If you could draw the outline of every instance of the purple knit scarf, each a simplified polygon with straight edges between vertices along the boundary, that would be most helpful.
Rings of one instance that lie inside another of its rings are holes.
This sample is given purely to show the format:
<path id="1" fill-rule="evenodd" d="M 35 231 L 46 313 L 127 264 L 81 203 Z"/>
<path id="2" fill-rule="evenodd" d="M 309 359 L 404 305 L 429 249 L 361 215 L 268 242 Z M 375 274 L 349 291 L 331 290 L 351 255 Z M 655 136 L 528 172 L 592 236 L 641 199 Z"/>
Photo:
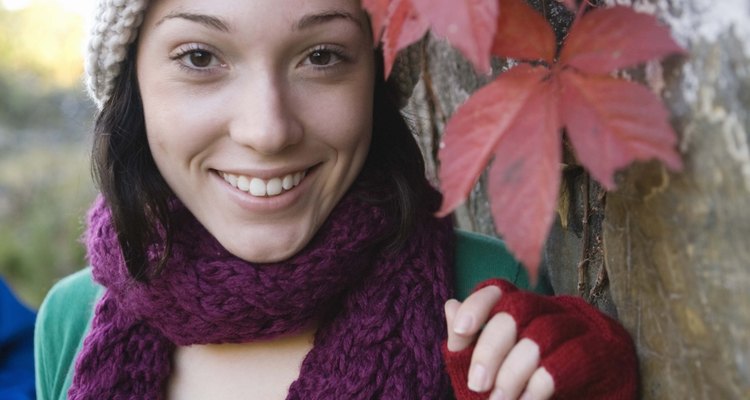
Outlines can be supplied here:
<path id="1" fill-rule="evenodd" d="M 175 236 L 172 254 L 163 272 L 147 284 L 132 280 L 127 273 L 109 211 L 100 197 L 89 212 L 86 242 L 95 280 L 107 288 L 96 308 L 93 324 L 77 360 L 69 399 L 165 399 L 175 346 L 215 343 L 239 343 L 268 339 L 300 331 L 314 321 L 319 324 L 312 349 L 304 359 L 298 379 L 291 385 L 287 399 L 440 399 L 452 397 L 449 381 L 444 371 L 440 348 L 445 336 L 443 305 L 451 293 L 452 230 L 449 224 L 425 213 L 407 243 L 396 255 L 372 247 L 373 241 L 397 222 L 380 207 L 361 200 L 367 193 L 351 192 L 343 198 L 307 247 L 287 261 L 260 265 L 249 263 L 230 254 L 182 207 L 175 211 Z M 148 256 L 153 260 L 159 253 L 153 250 Z"/>

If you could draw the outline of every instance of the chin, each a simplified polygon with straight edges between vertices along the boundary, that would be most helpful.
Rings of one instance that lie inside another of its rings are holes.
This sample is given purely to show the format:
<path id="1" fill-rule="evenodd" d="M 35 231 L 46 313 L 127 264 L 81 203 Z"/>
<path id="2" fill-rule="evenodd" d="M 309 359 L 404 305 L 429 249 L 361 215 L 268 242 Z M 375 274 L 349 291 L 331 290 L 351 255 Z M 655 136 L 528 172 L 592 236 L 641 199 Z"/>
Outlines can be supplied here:
<path id="1" fill-rule="evenodd" d="M 227 250 L 235 256 L 245 261 L 255 263 L 271 263 L 283 261 L 292 257 L 304 248 L 311 238 L 303 236 L 299 237 L 288 238 L 284 240 L 278 240 L 281 235 L 277 235 L 266 229 L 261 235 L 253 235 L 247 237 L 239 243 L 235 238 L 229 246 L 222 244 Z"/>

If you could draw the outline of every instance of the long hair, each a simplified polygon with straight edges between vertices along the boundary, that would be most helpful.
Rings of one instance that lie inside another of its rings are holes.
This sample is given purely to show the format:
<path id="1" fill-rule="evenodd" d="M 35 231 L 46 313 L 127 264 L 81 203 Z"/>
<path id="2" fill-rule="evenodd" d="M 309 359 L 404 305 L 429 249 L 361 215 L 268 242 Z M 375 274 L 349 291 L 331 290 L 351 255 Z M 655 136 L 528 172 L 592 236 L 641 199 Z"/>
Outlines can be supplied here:
<path id="1" fill-rule="evenodd" d="M 129 273 L 137 280 L 146 281 L 161 270 L 169 257 L 172 245 L 172 223 L 169 210 L 169 204 L 174 195 L 158 170 L 148 145 L 142 101 L 139 90 L 135 64 L 136 45 L 132 43 L 114 86 L 113 93 L 96 118 L 92 156 L 92 170 L 94 179 L 111 210 L 115 229 Z M 439 197 L 426 181 L 423 157 L 415 139 L 400 113 L 397 104 L 396 91 L 383 78 L 382 52 L 378 49 L 375 57 L 377 66 L 374 96 L 372 141 L 363 169 L 378 170 L 377 176 L 386 178 L 392 189 L 380 199 L 370 199 L 384 205 L 399 221 L 396 228 L 380 244 L 390 251 L 397 251 L 409 237 L 419 213 L 434 212 L 439 204 Z M 162 238 L 160 259 L 155 265 L 150 265 L 145 252 L 157 238 Z M 367 181 L 360 180 L 354 183 L 367 185 Z"/>

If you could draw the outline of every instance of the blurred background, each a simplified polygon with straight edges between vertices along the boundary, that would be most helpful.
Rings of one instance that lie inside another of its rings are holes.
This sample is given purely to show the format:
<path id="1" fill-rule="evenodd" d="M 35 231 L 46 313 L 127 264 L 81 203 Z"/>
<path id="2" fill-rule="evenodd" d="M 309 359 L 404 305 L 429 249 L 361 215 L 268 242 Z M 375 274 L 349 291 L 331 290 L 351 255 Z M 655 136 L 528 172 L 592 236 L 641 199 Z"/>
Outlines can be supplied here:
<path id="1" fill-rule="evenodd" d="M 89 159 L 92 120 L 95 110 L 86 95 L 82 79 L 83 40 L 92 0 L 0 0 L 0 274 L 30 308 L 37 308 L 51 285 L 62 277 L 85 266 L 84 253 L 80 240 L 85 212 L 95 193 L 90 174 Z"/>

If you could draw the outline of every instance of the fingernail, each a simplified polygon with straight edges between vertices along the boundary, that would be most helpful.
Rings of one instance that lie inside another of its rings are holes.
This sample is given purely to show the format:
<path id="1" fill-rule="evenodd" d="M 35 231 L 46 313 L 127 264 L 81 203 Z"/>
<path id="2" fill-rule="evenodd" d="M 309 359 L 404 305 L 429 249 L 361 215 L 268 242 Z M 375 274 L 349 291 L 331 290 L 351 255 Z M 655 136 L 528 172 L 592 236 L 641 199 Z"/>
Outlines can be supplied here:
<path id="1" fill-rule="evenodd" d="M 454 332 L 458 334 L 467 334 L 471 328 L 473 323 L 473 319 L 471 315 L 464 314 L 459 316 L 455 322 L 454 327 Z"/>
<path id="2" fill-rule="evenodd" d="M 475 392 L 482 392 L 486 390 L 488 385 L 487 378 L 487 372 L 484 366 L 480 364 L 473 364 L 470 368 L 468 384 L 469 389 Z"/>
<path id="3" fill-rule="evenodd" d="M 505 400 L 505 396 L 503 391 L 499 388 L 492 392 L 492 393 L 489 400 Z"/>
<path id="4" fill-rule="evenodd" d="M 532 400 L 532 396 L 530 394 L 526 393 L 524 393 L 520 398 L 519 400 Z"/>

